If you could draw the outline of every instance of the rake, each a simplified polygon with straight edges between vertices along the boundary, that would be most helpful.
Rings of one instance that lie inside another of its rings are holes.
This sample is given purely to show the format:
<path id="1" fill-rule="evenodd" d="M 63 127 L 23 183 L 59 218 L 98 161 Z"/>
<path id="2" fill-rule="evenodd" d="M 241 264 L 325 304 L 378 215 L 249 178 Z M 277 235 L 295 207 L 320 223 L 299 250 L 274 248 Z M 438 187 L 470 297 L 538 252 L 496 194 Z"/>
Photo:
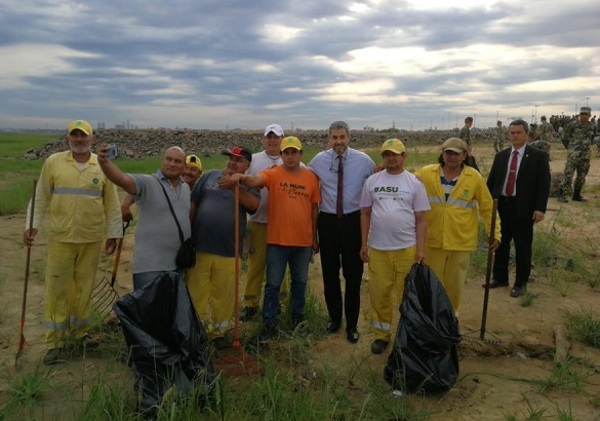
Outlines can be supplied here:
<path id="1" fill-rule="evenodd" d="M 131 222 L 127 221 L 123 226 L 123 237 L 118 239 L 113 268 L 110 281 L 104 276 L 101 281 L 96 284 L 92 293 L 92 312 L 100 315 L 103 321 L 107 321 L 112 318 L 112 304 L 119 298 L 119 294 L 115 287 L 115 286 L 122 248 L 126 230 Z"/>
<path id="2" fill-rule="evenodd" d="M 29 274 L 31 254 L 31 246 L 27 246 L 26 256 L 25 275 L 20 322 L 20 334 L 18 348 L 15 358 L 15 367 L 19 366 L 20 359 L 23 353 L 25 341 L 24 332 L 27 297 Z M 36 181 L 34 178 L 33 183 L 29 220 L 29 225 L 28 227 L 30 233 L 33 228 L 33 223 L 35 204 Z"/>

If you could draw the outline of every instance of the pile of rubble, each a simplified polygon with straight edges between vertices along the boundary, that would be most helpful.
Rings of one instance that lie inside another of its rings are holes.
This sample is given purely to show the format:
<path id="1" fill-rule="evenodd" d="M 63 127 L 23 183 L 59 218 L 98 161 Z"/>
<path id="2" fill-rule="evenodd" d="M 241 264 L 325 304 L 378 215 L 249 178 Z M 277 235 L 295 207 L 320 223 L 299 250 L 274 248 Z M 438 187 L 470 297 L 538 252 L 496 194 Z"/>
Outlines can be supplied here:
<path id="1" fill-rule="evenodd" d="M 206 156 L 219 153 L 224 149 L 240 145 L 247 147 L 254 152 L 262 149 L 262 143 L 263 133 L 259 131 L 224 131 L 181 129 L 153 129 L 131 130 L 105 129 L 96 132 L 97 144 L 105 143 L 118 145 L 119 155 L 131 158 L 138 158 L 159 155 L 169 146 L 181 146 L 186 152 Z M 436 131 L 420 131 L 416 132 L 393 130 L 386 131 L 351 131 L 352 147 L 359 149 L 379 146 L 388 138 L 398 138 L 408 143 L 413 142 L 441 142 L 449 137 L 458 136 L 458 130 Z M 38 148 L 27 151 L 22 158 L 30 160 L 44 159 L 53 153 L 66 150 L 65 137 Z M 317 147 L 324 147 L 327 143 L 327 131 L 301 131 L 285 134 L 297 136 L 306 145 Z"/>

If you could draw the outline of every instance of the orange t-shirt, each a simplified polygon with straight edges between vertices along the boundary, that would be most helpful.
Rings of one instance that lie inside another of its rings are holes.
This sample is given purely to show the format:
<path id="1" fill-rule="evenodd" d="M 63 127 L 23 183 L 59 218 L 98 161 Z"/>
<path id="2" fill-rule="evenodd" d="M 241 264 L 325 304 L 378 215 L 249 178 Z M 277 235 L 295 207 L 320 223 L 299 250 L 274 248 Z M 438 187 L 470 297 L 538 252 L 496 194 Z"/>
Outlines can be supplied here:
<path id="1" fill-rule="evenodd" d="M 311 247 L 313 242 L 313 232 L 312 209 L 314 203 L 320 203 L 319 180 L 313 172 L 303 167 L 299 173 L 293 173 L 286 170 L 283 165 L 261 171 L 260 175 L 269 191 L 268 206 L 268 212 L 267 243 L 276 245 L 302 247 Z"/>

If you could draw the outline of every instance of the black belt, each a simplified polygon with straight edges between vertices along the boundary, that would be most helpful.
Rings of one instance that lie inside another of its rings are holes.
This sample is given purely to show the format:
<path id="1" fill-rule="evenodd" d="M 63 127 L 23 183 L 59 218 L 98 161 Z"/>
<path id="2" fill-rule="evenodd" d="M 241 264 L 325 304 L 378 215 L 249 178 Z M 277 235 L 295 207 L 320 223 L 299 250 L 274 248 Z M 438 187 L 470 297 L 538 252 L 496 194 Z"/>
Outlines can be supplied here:
<path id="1" fill-rule="evenodd" d="M 500 196 L 499 199 L 501 201 L 510 202 L 514 202 L 516 200 L 516 196 Z"/>
<path id="2" fill-rule="evenodd" d="M 339 218 L 345 218 L 352 217 L 358 215 L 360 215 L 360 210 L 358 210 L 353 212 L 345 214 L 344 214 L 341 216 Z M 322 212 L 319 213 L 322 214 L 322 215 L 335 218 L 338 218 L 338 217 L 337 214 Z"/>

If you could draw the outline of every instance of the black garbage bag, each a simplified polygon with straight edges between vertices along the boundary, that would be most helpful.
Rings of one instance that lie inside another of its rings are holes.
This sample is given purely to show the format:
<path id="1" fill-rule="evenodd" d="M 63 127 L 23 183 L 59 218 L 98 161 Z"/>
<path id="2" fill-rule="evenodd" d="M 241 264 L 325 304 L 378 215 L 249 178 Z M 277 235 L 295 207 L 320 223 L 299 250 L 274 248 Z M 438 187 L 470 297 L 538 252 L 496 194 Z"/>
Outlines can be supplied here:
<path id="1" fill-rule="evenodd" d="M 146 416 L 154 416 L 166 392 L 174 386 L 176 392 L 188 395 L 193 392 L 198 401 L 199 408 L 205 405 L 212 396 L 215 376 L 210 358 L 210 342 L 193 306 L 188 291 L 179 274 L 175 272 L 168 272 L 157 278 L 151 283 L 122 297 L 114 304 L 113 309 L 119 319 L 127 345 L 130 350 L 129 360 L 136 377 L 135 387 L 138 398 L 138 410 Z"/>
<path id="2" fill-rule="evenodd" d="M 454 385 L 459 373 L 457 346 L 461 340 L 458 322 L 444 288 L 430 268 L 423 264 L 414 264 L 406 277 L 402 302 L 400 306 L 401 317 L 396 334 L 394 346 L 384 370 L 384 378 L 394 389 L 407 393 L 416 393 L 435 394 L 447 391 Z"/>

